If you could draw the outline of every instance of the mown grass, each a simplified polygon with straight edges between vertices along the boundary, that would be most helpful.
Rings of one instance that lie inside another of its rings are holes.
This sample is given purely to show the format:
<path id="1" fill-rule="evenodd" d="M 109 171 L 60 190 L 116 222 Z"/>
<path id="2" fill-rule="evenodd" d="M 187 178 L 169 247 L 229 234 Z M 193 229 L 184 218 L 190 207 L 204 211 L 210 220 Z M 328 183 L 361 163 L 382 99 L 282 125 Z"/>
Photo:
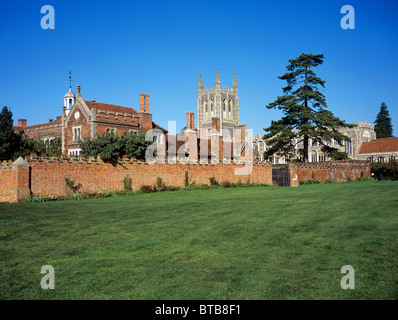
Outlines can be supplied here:
<path id="1" fill-rule="evenodd" d="M 398 242 L 398 182 L 384 181 L 371 181 L 340 184 L 322 184 L 303 186 L 296 188 L 269 187 L 233 188 L 158 193 L 109 198 L 16 204 L 0 204 L 0 299 L 398 299 L 398 268 L 397 264 Z M 355 267 L 355 290 L 342 290 L 340 268 L 346 264 Z M 43 290 L 40 286 L 42 265 L 52 265 L 55 270 L 55 290 Z"/>

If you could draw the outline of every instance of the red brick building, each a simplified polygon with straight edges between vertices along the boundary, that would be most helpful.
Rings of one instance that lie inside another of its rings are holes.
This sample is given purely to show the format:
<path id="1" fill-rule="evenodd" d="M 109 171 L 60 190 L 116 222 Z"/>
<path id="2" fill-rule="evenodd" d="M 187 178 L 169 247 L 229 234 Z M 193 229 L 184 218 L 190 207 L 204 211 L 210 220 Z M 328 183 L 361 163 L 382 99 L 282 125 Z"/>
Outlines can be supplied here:
<path id="1" fill-rule="evenodd" d="M 140 93 L 139 112 L 133 108 L 98 102 L 94 100 L 89 101 L 82 98 L 81 93 L 81 86 L 78 84 L 76 97 L 70 88 L 64 98 L 64 103 L 62 114 L 54 121 L 37 125 L 27 126 L 27 120 L 23 119 L 18 120 L 18 126 L 14 127 L 15 130 L 24 130 L 25 134 L 30 138 L 42 139 L 50 141 L 57 137 L 62 137 L 62 153 L 69 155 L 79 155 L 81 151 L 78 143 L 78 139 L 93 138 L 97 135 L 101 135 L 107 132 L 112 132 L 119 135 L 132 132 L 146 132 L 151 129 L 158 129 L 167 134 L 167 130 L 158 125 L 152 121 L 152 115 L 149 110 L 149 95 Z"/>

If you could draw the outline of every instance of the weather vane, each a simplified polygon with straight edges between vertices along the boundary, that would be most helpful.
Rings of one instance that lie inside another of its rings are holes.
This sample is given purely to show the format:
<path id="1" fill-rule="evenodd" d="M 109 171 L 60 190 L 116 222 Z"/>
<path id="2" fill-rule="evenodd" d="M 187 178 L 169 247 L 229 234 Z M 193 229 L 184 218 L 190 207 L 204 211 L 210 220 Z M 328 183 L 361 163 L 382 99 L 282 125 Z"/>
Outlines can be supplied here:
<path id="1" fill-rule="evenodd" d="M 67 81 L 69 81 L 70 83 L 70 89 L 71 87 L 71 83 L 73 81 L 71 75 L 71 71 L 69 71 L 69 77 Z"/>

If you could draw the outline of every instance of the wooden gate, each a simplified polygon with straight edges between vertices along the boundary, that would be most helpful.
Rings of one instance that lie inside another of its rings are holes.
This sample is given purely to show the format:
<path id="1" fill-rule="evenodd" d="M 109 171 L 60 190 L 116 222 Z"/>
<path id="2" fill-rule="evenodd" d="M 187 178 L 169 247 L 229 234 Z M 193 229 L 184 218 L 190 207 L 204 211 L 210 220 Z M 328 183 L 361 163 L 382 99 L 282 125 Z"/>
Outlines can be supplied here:
<path id="1" fill-rule="evenodd" d="M 282 169 L 272 169 L 272 179 L 273 185 L 278 186 L 290 186 L 290 170 Z"/>

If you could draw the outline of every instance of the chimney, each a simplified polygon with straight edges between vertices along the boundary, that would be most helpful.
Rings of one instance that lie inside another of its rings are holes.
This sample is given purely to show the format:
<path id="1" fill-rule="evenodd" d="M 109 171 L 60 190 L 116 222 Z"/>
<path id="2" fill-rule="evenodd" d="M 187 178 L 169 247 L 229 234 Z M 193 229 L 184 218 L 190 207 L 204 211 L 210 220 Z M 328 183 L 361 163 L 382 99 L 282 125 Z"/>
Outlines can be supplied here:
<path id="1" fill-rule="evenodd" d="M 81 97 L 81 91 L 80 93 L 81 87 L 81 86 L 79 83 L 77 86 L 77 97 Z"/>
<path id="2" fill-rule="evenodd" d="M 94 99 L 92 100 L 91 101 L 91 105 L 92 109 L 96 107 L 95 106 L 96 101 Z"/>
<path id="3" fill-rule="evenodd" d="M 195 123 L 194 114 L 192 111 L 191 116 L 191 125 L 193 130 L 195 130 Z"/>
<path id="4" fill-rule="evenodd" d="M 145 112 L 148 113 L 149 113 L 149 94 L 145 94 Z"/>
<path id="5" fill-rule="evenodd" d="M 144 108 L 144 94 L 142 93 L 139 94 L 140 98 L 140 105 L 139 112 L 143 113 L 145 111 Z"/>
<path id="6" fill-rule="evenodd" d="M 212 118 L 212 128 L 214 133 L 214 129 L 219 135 L 220 133 L 220 119 L 218 118 Z"/>
<path id="7" fill-rule="evenodd" d="M 18 127 L 20 127 L 25 128 L 27 125 L 27 120 L 25 119 L 18 119 Z"/>
<path id="8" fill-rule="evenodd" d="M 186 113 L 187 115 L 187 125 L 186 129 L 189 130 L 195 130 L 194 117 L 194 113 L 192 112 L 188 112 Z"/>

